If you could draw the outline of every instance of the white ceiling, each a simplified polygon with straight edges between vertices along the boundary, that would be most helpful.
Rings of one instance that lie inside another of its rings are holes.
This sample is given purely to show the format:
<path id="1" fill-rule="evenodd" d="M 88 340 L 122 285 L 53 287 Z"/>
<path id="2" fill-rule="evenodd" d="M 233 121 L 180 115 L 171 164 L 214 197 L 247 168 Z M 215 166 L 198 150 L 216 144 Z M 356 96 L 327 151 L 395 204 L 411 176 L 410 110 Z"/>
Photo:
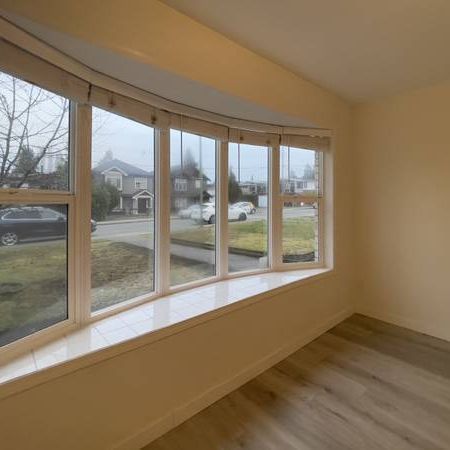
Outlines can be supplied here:
<path id="1" fill-rule="evenodd" d="M 450 78 L 450 59 L 447 54 L 450 41 L 450 0 L 238 0 L 162 0 L 163 2 L 261 55 L 352 101 L 361 101 L 373 99 L 436 83 Z"/>

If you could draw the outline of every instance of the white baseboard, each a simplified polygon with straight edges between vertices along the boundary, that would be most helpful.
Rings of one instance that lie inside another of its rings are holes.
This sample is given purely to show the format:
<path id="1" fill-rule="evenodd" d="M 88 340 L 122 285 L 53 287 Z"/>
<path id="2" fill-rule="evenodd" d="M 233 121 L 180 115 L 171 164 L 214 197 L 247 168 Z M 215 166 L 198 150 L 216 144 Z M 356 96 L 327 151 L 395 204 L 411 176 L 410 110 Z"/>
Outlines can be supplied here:
<path id="1" fill-rule="evenodd" d="M 450 341 L 450 330 L 448 326 L 444 328 L 440 327 L 435 324 L 430 325 L 430 324 L 420 320 L 412 319 L 406 317 L 379 311 L 363 307 L 356 307 L 355 313 L 361 314 L 370 317 L 417 332 L 441 339 L 448 341 Z"/>
<path id="2" fill-rule="evenodd" d="M 208 389 L 197 397 L 171 411 L 159 419 L 151 423 L 132 435 L 116 444 L 113 450 L 138 450 L 172 429 L 179 425 L 191 417 L 249 381 L 279 362 L 353 314 L 354 312 L 353 308 L 347 308 L 329 318 L 318 326 L 280 348 L 274 352 L 245 368 L 225 381 Z"/>

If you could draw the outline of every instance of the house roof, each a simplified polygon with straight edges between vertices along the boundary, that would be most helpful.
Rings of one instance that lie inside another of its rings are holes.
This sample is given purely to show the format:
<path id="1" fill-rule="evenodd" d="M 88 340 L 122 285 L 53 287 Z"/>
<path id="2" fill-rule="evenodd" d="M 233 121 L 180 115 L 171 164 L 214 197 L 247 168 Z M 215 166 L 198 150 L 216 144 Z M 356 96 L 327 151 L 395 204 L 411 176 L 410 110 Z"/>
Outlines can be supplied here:
<path id="1" fill-rule="evenodd" d="M 122 172 L 127 176 L 142 176 L 144 177 L 153 176 L 153 172 L 149 172 L 118 159 L 111 159 L 113 160 L 104 161 L 98 164 L 93 170 L 96 172 L 102 173 L 115 168 Z"/>

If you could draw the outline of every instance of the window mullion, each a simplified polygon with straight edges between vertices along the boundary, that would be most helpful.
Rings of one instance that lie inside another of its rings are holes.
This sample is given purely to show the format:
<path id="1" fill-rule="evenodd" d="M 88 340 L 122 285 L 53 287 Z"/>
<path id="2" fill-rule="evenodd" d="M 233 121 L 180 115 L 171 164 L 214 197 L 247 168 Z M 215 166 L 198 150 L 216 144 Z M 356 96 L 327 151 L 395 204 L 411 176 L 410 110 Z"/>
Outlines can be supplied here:
<path id="1" fill-rule="evenodd" d="M 78 104 L 75 109 L 75 129 L 73 142 L 74 158 L 74 170 L 73 187 L 75 194 L 75 207 L 72 215 L 73 219 L 69 224 L 72 228 L 69 233 L 73 241 L 73 247 L 76 251 L 76 271 L 74 275 L 75 285 L 74 291 L 76 307 L 75 316 L 77 322 L 85 322 L 90 319 L 91 303 L 91 190 L 91 145 L 92 111 L 90 106 Z"/>
<path id="2" fill-rule="evenodd" d="M 216 209 L 218 212 L 219 219 L 217 223 L 216 237 L 217 259 L 218 268 L 217 269 L 217 274 L 220 278 L 224 278 L 228 273 L 228 142 L 222 141 L 217 143 L 218 153 L 217 159 L 218 163 L 218 179 L 216 187 L 218 194 L 216 197 Z"/>
<path id="3" fill-rule="evenodd" d="M 274 271 L 280 268 L 282 264 L 282 241 L 281 237 L 282 233 L 282 209 L 280 191 L 280 147 L 278 145 L 271 148 L 270 154 L 269 197 L 269 205 L 270 209 L 269 214 L 269 258 L 270 266 Z"/>
<path id="4" fill-rule="evenodd" d="M 156 216 L 155 263 L 155 290 L 157 294 L 164 295 L 169 291 L 170 285 L 170 207 L 171 203 L 170 182 L 171 178 L 170 171 L 170 133 L 168 129 L 162 129 L 155 132 L 155 153 L 156 178 L 155 182 L 156 192 Z"/>

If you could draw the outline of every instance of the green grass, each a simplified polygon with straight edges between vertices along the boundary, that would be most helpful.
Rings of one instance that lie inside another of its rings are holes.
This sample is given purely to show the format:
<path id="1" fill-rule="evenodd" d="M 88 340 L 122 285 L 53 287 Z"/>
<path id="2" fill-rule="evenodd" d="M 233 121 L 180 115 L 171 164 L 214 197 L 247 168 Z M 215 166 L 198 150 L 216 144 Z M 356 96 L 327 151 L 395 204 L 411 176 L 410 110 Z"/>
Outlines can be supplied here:
<path id="1" fill-rule="evenodd" d="M 309 217 L 303 217 L 299 218 L 290 218 L 283 221 L 283 255 L 295 255 L 307 253 L 315 251 L 317 246 L 316 237 L 316 231 L 317 223 L 315 218 Z"/>
<path id="2" fill-rule="evenodd" d="M 283 248 L 284 254 L 291 254 L 308 253 L 315 250 L 316 244 L 315 232 L 316 222 L 315 218 L 309 217 L 301 217 L 299 218 L 290 218 L 283 221 Z M 262 252 L 267 252 L 267 229 L 265 220 L 257 221 L 235 222 L 229 223 L 229 246 L 238 249 Z M 214 244 L 214 227 L 208 225 L 204 225 L 195 229 L 173 233 L 172 237 L 192 242 L 199 243 Z"/>
<path id="3" fill-rule="evenodd" d="M 60 241 L 53 241 L 47 245 L 39 244 L 29 244 L 25 246 L 9 247 L 0 247 L 0 332 L 19 326 L 28 326 L 45 322 L 51 317 L 58 321 L 63 319 L 66 315 L 65 293 L 66 289 L 66 252 L 65 243 Z"/>

